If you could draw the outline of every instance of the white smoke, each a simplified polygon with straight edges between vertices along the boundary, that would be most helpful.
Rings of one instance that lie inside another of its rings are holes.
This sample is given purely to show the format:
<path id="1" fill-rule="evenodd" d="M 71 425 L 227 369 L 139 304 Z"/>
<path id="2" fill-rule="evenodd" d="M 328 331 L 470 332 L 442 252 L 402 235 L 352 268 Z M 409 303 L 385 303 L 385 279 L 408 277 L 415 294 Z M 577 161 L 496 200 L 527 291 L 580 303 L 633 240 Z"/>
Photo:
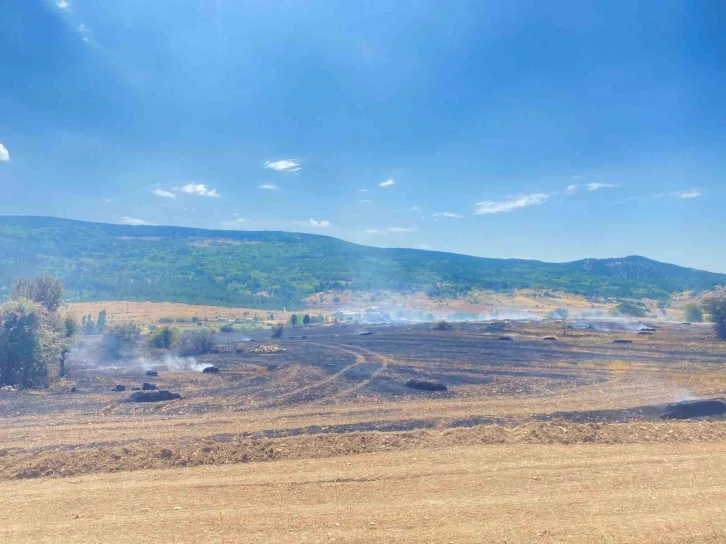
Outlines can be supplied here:
<path id="1" fill-rule="evenodd" d="M 138 363 L 144 371 L 153 370 L 157 370 L 160 368 L 164 368 L 169 371 L 191 371 L 200 372 L 212 365 L 206 364 L 198 363 L 194 357 L 182 357 L 170 354 L 166 354 L 162 360 L 148 360 L 142 357 L 138 359 Z"/>

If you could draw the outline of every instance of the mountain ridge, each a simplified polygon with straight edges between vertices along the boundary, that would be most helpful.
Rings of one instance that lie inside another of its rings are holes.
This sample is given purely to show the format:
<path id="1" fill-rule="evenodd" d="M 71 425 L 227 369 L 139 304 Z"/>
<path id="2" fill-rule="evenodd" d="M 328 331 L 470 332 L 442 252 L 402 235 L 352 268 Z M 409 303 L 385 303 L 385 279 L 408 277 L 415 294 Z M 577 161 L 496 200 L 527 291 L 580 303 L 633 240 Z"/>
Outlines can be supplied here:
<path id="1" fill-rule="evenodd" d="M 591 297 L 664 298 L 679 291 L 712 289 L 726 283 L 726 275 L 660 262 L 636 255 L 604 259 L 589 258 L 562 263 L 523 259 L 500 259 L 407 248 L 378 248 L 356 244 L 325 235 L 275 231 L 216 230 L 158 225 L 120 225 L 41 216 L 0 216 L 0 296 L 7 297 L 13 280 L 45 272 L 63 278 L 71 300 L 148 300 L 268 308 L 300 308 L 306 295 L 334 289 L 411 291 L 422 290 L 433 296 L 461 297 L 473 289 L 510 290 L 518 287 L 557 290 Z"/>

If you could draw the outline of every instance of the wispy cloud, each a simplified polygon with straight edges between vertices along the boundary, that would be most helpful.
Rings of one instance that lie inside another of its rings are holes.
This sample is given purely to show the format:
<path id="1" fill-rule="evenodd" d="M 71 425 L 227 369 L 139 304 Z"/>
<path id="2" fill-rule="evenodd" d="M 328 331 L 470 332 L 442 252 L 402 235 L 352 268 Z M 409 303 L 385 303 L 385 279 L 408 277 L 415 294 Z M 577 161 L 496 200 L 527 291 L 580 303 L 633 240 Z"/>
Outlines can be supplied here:
<path id="1" fill-rule="evenodd" d="M 70 5 L 67 1 L 63 0 L 59 0 L 56 2 L 56 6 L 60 9 L 65 9 L 69 8 Z"/>
<path id="2" fill-rule="evenodd" d="M 604 183 L 589 183 L 587 186 L 587 190 L 591 192 L 603 189 L 614 188 L 618 187 L 618 185 L 616 184 Z"/>
<path id="3" fill-rule="evenodd" d="M 111 203 L 112 201 L 113 200 L 109 198 L 105 198 L 104 201 L 106 203 Z"/>
<path id="4" fill-rule="evenodd" d="M 427 250 L 432 250 L 433 248 L 433 246 L 429 244 L 423 243 L 416 245 L 417 250 L 418 249 Z"/>
<path id="5" fill-rule="evenodd" d="M 359 189 L 358 192 L 368 192 L 368 189 Z"/>
<path id="6" fill-rule="evenodd" d="M 360 200 L 359 203 L 363 204 L 372 202 L 372 200 L 368 199 L 362 199 L 364 200 Z"/>
<path id="7" fill-rule="evenodd" d="M 1 143 L 0 144 L 0 162 L 6 162 L 10 160 L 10 156 L 8 151 L 6 147 Z"/>
<path id="8" fill-rule="evenodd" d="M 224 221 L 223 225 L 228 228 L 232 228 L 232 229 L 241 227 L 246 221 L 246 219 L 245 218 L 237 217 L 237 218 L 230 220 Z"/>
<path id="9" fill-rule="evenodd" d="M 207 197 L 217 198 L 221 196 L 215 189 L 211 189 L 207 188 L 205 184 L 196 184 L 190 183 L 181 187 L 181 189 L 184 193 Z"/>
<path id="10" fill-rule="evenodd" d="M 652 195 L 652 198 L 662 198 L 669 197 L 681 199 L 693 199 L 702 196 L 702 191 L 695 189 L 680 191 L 676 191 L 668 193 L 660 193 Z"/>
<path id="11" fill-rule="evenodd" d="M 326 228 L 331 226 L 330 222 L 326 220 L 316 220 L 312 218 L 306 221 L 293 221 L 292 223 L 297 225 L 313 227 L 314 228 Z"/>
<path id="12" fill-rule="evenodd" d="M 89 33 L 90 31 L 90 29 L 84 24 L 86 23 L 82 23 L 76 27 L 76 30 L 81 33 Z"/>
<path id="13" fill-rule="evenodd" d="M 266 184 L 259 185 L 258 188 L 261 189 L 271 191 L 277 191 L 279 190 L 277 186 L 271 183 L 264 183 Z"/>
<path id="14" fill-rule="evenodd" d="M 672 197 L 673 196 L 680 199 L 691 199 L 700 197 L 702 195 L 701 191 L 697 190 L 691 190 L 687 191 L 681 191 L 672 193 Z"/>
<path id="15" fill-rule="evenodd" d="M 456 219 L 465 217 L 463 216 L 465 215 L 458 214 L 451 212 L 440 212 L 432 214 L 435 219 L 436 218 L 442 217 L 447 218 L 456 218 Z"/>
<path id="16" fill-rule="evenodd" d="M 549 199 L 550 195 L 543 193 L 533 193 L 535 194 L 513 196 L 503 201 L 483 201 L 475 204 L 475 214 L 480 215 L 496 214 L 510 212 L 522 208 L 534 205 L 539 205 L 544 203 Z"/>
<path id="17" fill-rule="evenodd" d="M 413 206 L 408 209 L 408 210 L 412 212 L 422 213 L 422 209 L 418 206 Z"/>
<path id="18" fill-rule="evenodd" d="M 395 183 L 393 179 L 389 179 L 379 184 L 380 187 L 384 188 L 393 186 Z"/>
<path id="19" fill-rule="evenodd" d="M 361 231 L 367 234 L 376 234 L 399 233 L 409 233 L 417 231 L 416 227 L 389 227 L 387 228 L 375 228 L 365 229 Z"/>
<path id="20" fill-rule="evenodd" d="M 176 195 L 172 192 L 164 190 L 158 188 L 153 191 L 153 194 L 159 197 L 169 199 L 175 199 Z"/>
<path id="21" fill-rule="evenodd" d="M 300 163 L 293 159 L 282 159 L 284 160 L 271 161 L 267 161 L 263 164 L 265 168 L 270 169 L 277 171 L 284 172 L 289 172 L 291 173 L 298 172 L 302 169 Z"/>
<path id="22" fill-rule="evenodd" d="M 575 184 L 571 184 L 567 186 L 565 192 L 569 195 L 574 194 L 577 190 L 578 186 Z"/>
<path id="23" fill-rule="evenodd" d="M 121 224 L 134 226 L 149 225 L 153 224 L 141 219 L 125 216 L 123 216 L 120 221 Z"/>

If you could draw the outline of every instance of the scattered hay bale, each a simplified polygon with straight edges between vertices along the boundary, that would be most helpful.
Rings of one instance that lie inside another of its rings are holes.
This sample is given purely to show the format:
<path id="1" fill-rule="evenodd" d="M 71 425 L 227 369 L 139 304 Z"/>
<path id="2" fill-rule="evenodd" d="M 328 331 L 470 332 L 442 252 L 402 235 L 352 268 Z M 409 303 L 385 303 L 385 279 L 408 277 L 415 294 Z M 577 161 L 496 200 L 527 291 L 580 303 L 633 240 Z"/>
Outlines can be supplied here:
<path id="1" fill-rule="evenodd" d="M 646 326 L 640 328 L 641 333 L 642 332 L 654 332 L 657 330 L 653 327 L 644 327 Z"/>
<path id="2" fill-rule="evenodd" d="M 360 336 L 372 335 L 373 333 L 374 332 L 370 331 L 365 330 L 367 331 L 362 331 L 357 334 Z"/>
<path id="3" fill-rule="evenodd" d="M 632 340 L 626 339 L 617 339 L 612 342 L 615 344 L 632 344 L 633 342 Z"/>
<path id="4" fill-rule="evenodd" d="M 181 399 L 183 397 L 179 394 L 164 390 L 158 390 L 154 391 L 137 391 L 131 394 L 128 400 L 131 402 L 157 402 Z"/>
<path id="5" fill-rule="evenodd" d="M 212 365 L 205 367 L 202 371 L 202 373 L 219 373 L 219 368 L 213 365 Z"/>
<path id="6" fill-rule="evenodd" d="M 556 341 L 557 339 L 556 337 L 552 336 L 546 336 L 542 338 L 542 340 L 547 341 Z"/>
<path id="7" fill-rule="evenodd" d="M 158 376 L 158 372 L 155 370 L 150 370 L 146 371 L 146 373 L 147 376 L 151 376 L 155 377 Z"/>
<path id="8" fill-rule="evenodd" d="M 447 391 L 447 386 L 443 383 L 431 381 L 415 379 L 410 379 L 412 380 L 407 381 L 405 385 L 410 388 L 427 391 Z"/>
<path id="9" fill-rule="evenodd" d="M 260 353 L 266 354 L 282 352 L 286 350 L 278 345 L 272 344 L 268 344 L 264 345 L 260 345 L 247 351 L 250 353 Z"/>
<path id="10" fill-rule="evenodd" d="M 653 334 L 651 331 L 643 330 L 642 330 L 637 333 L 637 334 L 643 336 L 649 336 Z"/>
<path id="11" fill-rule="evenodd" d="M 512 341 L 513 339 L 512 337 L 508 336 L 502 336 L 498 337 L 498 340 L 503 341 Z"/>
<path id="12" fill-rule="evenodd" d="M 682 322 L 679 324 L 689 326 L 692 324 L 689 322 Z"/>
<path id="13" fill-rule="evenodd" d="M 131 390 L 134 391 L 139 391 L 142 389 L 139 387 L 132 387 Z"/>
<path id="14" fill-rule="evenodd" d="M 159 388 L 154 384 L 148 383 L 149 382 L 144 382 L 141 387 L 141 390 L 146 391 L 155 390 Z"/>
<path id="15" fill-rule="evenodd" d="M 719 400 L 698 400 L 694 401 L 687 401 L 667 405 L 665 411 L 660 417 L 664 419 L 684 419 L 726 414 L 726 403 Z"/>
<path id="16" fill-rule="evenodd" d="M 117 385 L 110 391 L 115 392 L 122 392 L 126 390 L 126 386 L 122 385 L 118 384 L 120 385 Z"/>

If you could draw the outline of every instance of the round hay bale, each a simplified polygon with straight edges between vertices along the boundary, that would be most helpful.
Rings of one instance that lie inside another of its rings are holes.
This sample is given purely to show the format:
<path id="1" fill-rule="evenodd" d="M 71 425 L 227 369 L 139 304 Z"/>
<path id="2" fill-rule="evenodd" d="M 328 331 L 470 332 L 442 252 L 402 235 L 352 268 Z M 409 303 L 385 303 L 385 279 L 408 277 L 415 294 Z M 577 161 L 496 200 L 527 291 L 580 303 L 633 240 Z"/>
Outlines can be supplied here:
<path id="1" fill-rule="evenodd" d="M 131 402 L 156 402 L 181 399 L 181 395 L 177 393 L 172 393 L 165 390 L 158 390 L 154 391 L 138 391 L 134 392 L 130 395 L 128 400 Z"/>
<path id="2" fill-rule="evenodd" d="M 144 382 L 141 387 L 141 390 L 146 391 L 155 390 L 159 388 L 154 384 L 148 383 L 149 382 Z"/>
<path id="3" fill-rule="evenodd" d="M 117 385 L 110 391 L 115 392 L 122 392 L 126 390 L 126 386 L 122 385 L 118 384 L 120 385 Z"/>
<path id="4" fill-rule="evenodd" d="M 146 370 L 146 375 L 149 376 L 155 377 L 158 376 L 158 372 L 155 370 L 148 370 L 147 372 Z"/>
<path id="5" fill-rule="evenodd" d="M 503 341 L 511 341 L 513 340 L 512 337 L 508 336 L 502 336 L 498 337 L 498 340 Z"/>
<path id="6" fill-rule="evenodd" d="M 687 401 L 667 405 L 665 411 L 660 417 L 664 419 L 684 419 L 726 414 L 726 403 L 720 400 L 698 400 L 694 401 Z"/>
<path id="7" fill-rule="evenodd" d="M 204 373 L 219 373 L 219 371 L 220 371 L 218 367 L 211 365 L 206 367 L 201 371 Z"/>
<path id="8" fill-rule="evenodd" d="M 556 337 L 552 336 L 546 336 L 542 338 L 542 340 L 547 341 L 556 341 L 557 339 Z"/>
<path id="9" fill-rule="evenodd" d="M 612 342 L 615 344 L 632 344 L 633 342 L 632 340 L 626 339 L 617 339 Z"/>
<path id="10" fill-rule="evenodd" d="M 440 382 L 431 381 L 415 379 L 410 379 L 412 380 L 407 381 L 405 385 L 410 388 L 427 391 L 447 391 L 447 386 Z"/>

